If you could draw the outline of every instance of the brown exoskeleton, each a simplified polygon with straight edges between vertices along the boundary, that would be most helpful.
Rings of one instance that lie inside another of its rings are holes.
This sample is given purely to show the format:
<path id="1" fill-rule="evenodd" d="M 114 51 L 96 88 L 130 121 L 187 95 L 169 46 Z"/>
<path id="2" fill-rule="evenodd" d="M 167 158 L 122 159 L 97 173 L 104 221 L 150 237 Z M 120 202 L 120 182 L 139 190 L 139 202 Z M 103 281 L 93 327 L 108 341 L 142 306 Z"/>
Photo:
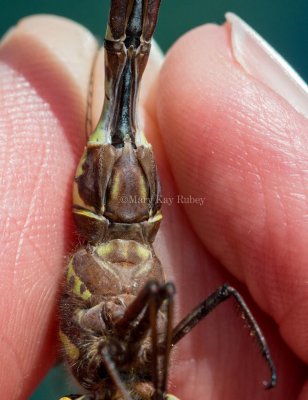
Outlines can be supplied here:
<path id="1" fill-rule="evenodd" d="M 71 395 L 62 399 L 96 400 L 171 399 L 175 397 L 166 393 L 169 356 L 172 347 L 221 302 L 232 296 L 238 303 L 251 331 L 255 335 L 262 354 L 269 366 L 271 375 L 267 388 L 274 387 L 276 380 L 275 369 L 265 340 L 258 326 L 243 300 L 236 290 L 227 285 L 220 287 L 185 318 L 174 329 L 172 323 L 174 288 L 173 283 L 166 283 L 161 265 L 153 250 L 152 244 L 161 222 L 160 201 L 160 188 L 153 151 L 136 122 L 136 106 L 139 84 L 149 56 L 150 44 L 157 18 L 160 0 L 112 0 L 105 44 L 105 101 L 100 122 L 89 139 L 77 170 L 74 186 L 74 200 L 73 211 L 78 230 L 86 243 L 71 257 L 66 273 L 66 284 L 60 301 L 60 338 L 63 344 L 64 356 L 73 374 L 87 393 L 83 395 Z"/>

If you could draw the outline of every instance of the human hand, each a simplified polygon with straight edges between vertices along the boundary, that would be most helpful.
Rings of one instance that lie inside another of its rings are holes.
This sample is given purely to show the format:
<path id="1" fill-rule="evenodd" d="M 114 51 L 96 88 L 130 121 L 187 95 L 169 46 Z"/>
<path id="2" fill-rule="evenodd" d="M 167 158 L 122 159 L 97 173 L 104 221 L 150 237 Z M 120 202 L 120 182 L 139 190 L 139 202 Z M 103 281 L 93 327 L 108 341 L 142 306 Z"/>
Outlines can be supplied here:
<path id="1" fill-rule="evenodd" d="M 305 131 L 308 122 L 279 96 L 243 71 L 231 57 L 228 28 L 209 26 L 191 33 L 177 43 L 167 59 L 159 81 L 160 59 L 153 57 L 145 76 L 142 92 L 142 118 L 147 135 L 153 144 L 163 184 L 164 196 L 176 199 L 172 205 L 164 207 L 164 221 L 155 245 L 162 263 L 177 285 L 178 319 L 226 280 L 240 288 L 252 304 L 245 289 L 225 272 L 224 266 L 247 285 L 257 304 L 262 307 L 277 321 L 291 350 L 282 341 L 276 325 L 252 305 L 261 326 L 264 330 L 278 368 L 279 387 L 270 393 L 262 390 L 261 380 L 268 377 L 260 355 L 241 327 L 241 322 L 231 305 L 222 306 L 180 343 L 172 367 L 170 391 L 182 398 L 238 399 L 296 398 L 305 380 L 304 369 L 299 357 L 306 361 L 305 342 L 301 334 L 305 327 L 305 285 L 299 286 L 305 279 L 305 261 L 303 252 L 305 240 L 304 206 L 300 204 L 301 197 L 283 196 L 288 201 L 280 203 L 289 211 L 288 218 L 279 215 L 273 202 L 280 190 L 290 191 L 290 174 L 292 178 L 292 193 L 305 194 L 304 152 L 299 154 L 291 143 L 293 137 L 305 147 Z M 34 17 L 23 21 L 0 47 L 1 75 L 1 91 L 2 189 L 2 270 L 0 314 L 2 322 L 1 365 L 7 366 L 0 379 L 3 399 L 26 399 L 54 361 L 57 348 L 57 297 L 65 263 L 64 258 L 72 249 L 71 187 L 75 169 L 85 143 L 84 131 L 89 80 L 96 51 L 95 41 L 83 28 L 65 20 L 51 17 Z M 97 120 L 103 98 L 103 62 L 100 54 L 95 71 L 92 113 L 93 121 Z M 189 205 L 185 207 L 176 200 L 178 194 L 206 198 L 203 207 Z M 283 231 L 288 238 L 290 261 L 286 256 L 286 244 L 278 234 Z M 297 324 L 291 321 L 292 313 L 283 313 L 296 304 Z M 260 178 L 267 178 L 261 188 L 255 182 L 258 176 L 250 172 L 257 168 Z M 285 161 L 292 163 L 285 172 L 281 167 Z M 270 201 L 264 205 L 259 198 L 266 195 Z M 273 153 L 279 158 L 272 166 Z M 288 152 L 281 145 L 282 138 Z M 302 301 L 296 303 L 300 293 Z"/>
<path id="2" fill-rule="evenodd" d="M 236 17 L 231 15 L 234 26 L 227 24 L 223 26 L 207 25 L 190 32 L 178 41 L 168 55 L 161 73 L 157 90 L 157 116 L 161 142 L 155 149 L 164 148 L 171 172 L 163 186 L 165 195 L 174 182 L 178 189 L 171 189 L 187 198 L 205 198 L 204 206 L 189 204 L 184 205 L 187 220 L 171 207 L 165 211 L 165 230 L 170 262 L 174 271 L 181 307 L 187 312 L 218 285 L 231 279 L 226 270 L 245 284 L 256 304 L 252 305 L 246 290 L 232 279 L 232 284 L 240 290 L 249 303 L 267 338 L 278 372 L 278 387 L 270 392 L 263 392 L 259 384 L 260 379 L 268 377 L 268 373 L 252 343 L 246 340 L 232 306 L 219 311 L 183 340 L 183 347 L 174 366 L 177 391 L 182 398 L 223 399 L 308 399 L 305 368 L 301 361 L 307 362 L 307 289 L 308 259 L 306 250 L 307 236 L 307 141 L 308 121 L 303 115 L 295 111 L 290 102 L 302 112 L 308 113 L 308 87 L 299 85 L 296 77 L 291 79 L 290 72 L 273 61 L 274 55 L 253 42 L 250 31 Z M 260 306 L 275 322 L 257 312 Z M 239 58 L 234 57 L 234 48 Z M 159 158 L 159 165 L 165 164 Z"/>

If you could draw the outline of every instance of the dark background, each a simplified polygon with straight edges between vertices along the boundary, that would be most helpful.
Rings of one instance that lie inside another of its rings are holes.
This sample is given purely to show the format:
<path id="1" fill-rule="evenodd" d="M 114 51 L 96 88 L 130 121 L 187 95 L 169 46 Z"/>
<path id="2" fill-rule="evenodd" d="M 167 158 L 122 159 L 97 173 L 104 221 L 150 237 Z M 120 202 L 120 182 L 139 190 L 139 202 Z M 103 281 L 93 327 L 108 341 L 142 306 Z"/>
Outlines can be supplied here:
<path id="1" fill-rule="evenodd" d="M 162 0 L 160 16 L 155 36 L 157 41 L 165 52 L 177 38 L 190 29 L 198 25 L 210 22 L 221 24 L 224 20 L 224 12 L 229 11 L 235 12 L 259 32 L 299 73 L 308 82 L 308 25 L 307 21 L 308 9 L 308 0 L 302 0 L 203 0 Z M 109 4 L 109 0 L 12 0 L 8 2 L 0 0 L 1 7 L 0 18 L 0 35 L 3 34 L 21 18 L 29 14 L 47 13 L 65 16 L 81 23 L 94 33 L 101 41 L 104 35 Z M 70 391 L 66 384 L 67 379 L 60 366 L 53 370 L 29 400 L 54 400 Z"/>
<path id="2" fill-rule="evenodd" d="M 236 13 L 252 26 L 280 52 L 307 82 L 308 78 L 308 24 L 307 20 L 308 12 L 308 0 L 302 0 L 175 0 L 162 0 L 160 16 L 155 36 L 163 50 L 167 50 L 176 39 L 182 34 L 195 26 L 209 22 L 223 23 L 225 11 L 232 11 Z M 0 34 L 2 34 L 19 19 L 27 15 L 41 13 L 49 13 L 65 16 L 81 23 L 87 27 L 99 38 L 103 38 L 105 30 L 107 12 L 110 0 L 14 0 L 9 1 L 0 0 L 1 7 L 0 18 Z"/>

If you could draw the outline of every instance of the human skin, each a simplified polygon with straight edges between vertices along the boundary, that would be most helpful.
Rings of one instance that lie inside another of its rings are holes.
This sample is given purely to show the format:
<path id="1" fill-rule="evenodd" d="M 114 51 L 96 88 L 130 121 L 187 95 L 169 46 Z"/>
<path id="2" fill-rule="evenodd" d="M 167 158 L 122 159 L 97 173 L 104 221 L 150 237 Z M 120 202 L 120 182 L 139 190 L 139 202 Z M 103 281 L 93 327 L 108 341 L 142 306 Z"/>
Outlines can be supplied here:
<path id="1" fill-rule="evenodd" d="M 145 74 L 141 98 L 141 123 L 154 149 L 161 178 L 164 196 L 175 199 L 172 205 L 163 207 L 164 219 L 155 247 L 168 276 L 177 286 L 176 322 L 217 287 L 227 281 L 240 290 L 264 331 L 278 369 L 278 387 L 267 393 L 262 387 L 262 379 L 269 379 L 269 373 L 230 300 L 216 311 L 179 344 L 172 362 L 170 391 L 182 399 L 234 400 L 239 399 L 308 399 L 307 371 L 308 351 L 308 310 L 307 201 L 308 173 L 307 162 L 308 122 L 281 97 L 249 75 L 234 60 L 230 47 L 229 26 L 206 25 L 189 33 L 173 46 L 163 65 L 153 57 Z M 96 40 L 83 28 L 67 20 L 47 16 L 27 18 L 5 38 L 0 48 L 0 81 L 1 251 L 0 312 L 1 338 L 0 364 L 4 370 L 0 377 L 1 397 L 5 399 L 27 399 L 56 359 L 59 346 L 57 336 L 57 303 L 66 257 L 78 247 L 71 215 L 71 191 L 74 172 L 85 143 L 86 116 L 95 126 L 103 99 L 103 56 L 96 57 Z M 176 200 L 178 195 L 206 198 L 203 206 L 189 204 L 185 206 Z M 92 68 L 95 62 L 91 114 L 87 112 L 87 96 Z"/>

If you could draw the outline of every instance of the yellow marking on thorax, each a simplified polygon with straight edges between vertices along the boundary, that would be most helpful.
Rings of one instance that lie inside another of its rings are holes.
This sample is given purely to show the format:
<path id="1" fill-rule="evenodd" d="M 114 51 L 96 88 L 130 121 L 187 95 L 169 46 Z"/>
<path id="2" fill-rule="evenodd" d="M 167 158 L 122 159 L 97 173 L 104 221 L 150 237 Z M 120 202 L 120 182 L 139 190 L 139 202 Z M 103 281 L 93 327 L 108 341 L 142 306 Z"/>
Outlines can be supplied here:
<path id="1" fill-rule="evenodd" d="M 78 165 L 77 168 L 75 175 L 76 179 L 77 178 L 83 174 L 83 166 L 87 158 L 87 150 L 86 147 L 81 157 Z"/>
<path id="2" fill-rule="evenodd" d="M 69 337 L 65 334 L 64 334 L 62 330 L 59 331 L 59 336 L 62 343 L 64 347 L 66 353 L 68 357 L 72 360 L 77 360 L 79 357 L 79 349 L 70 341 Z"/>
<path id="3" fill-rule="evenodd" d="M 139 198 L 143 200 L 145 202 L 147 200 L 148 194 L 147 183 L 143 174 L 140 174 L 139 181 L 138 190 L 139 188 Z"/>
<path id="4" fill-rule="evenodd" d="M 95 212 L 95 211 L 94 207 L 90 206 L 91 205 L 86 204 L 80 196 L 77 183 L 75 182 L 74 181 L 73 188 L 73 205 L 81 207 L 93 212 Z"/>
<path id="5" fill-rule="evenodd" d="M 86 395 L 82 395 L 75 400 L 84 400 L 86 399 Z M 72 400 L 72 398 L 70 397 L 65 396 L 65 397 L 60 398 L 60 400 Z"/>
<path id="6" fill-rule="evenodd" d="M 70 285 L 70 281 L 72 277 L 73 279 L 74 277 L 72 287 L 74 295 L 75 294 L 79 297 L 86 301 L 87 300 L 91 297 L 91 293 L 89 290 L 76 273 L 74 269 L 73 262 L 73 257 L 70 261 L 67 272 L 67 281 Z M 84 285 L 85 289 L 86 290 L 81 291 L 81 285 Z"/>
<path id="7" fill-rule="evenodd" d="M 145 247 L 141 245 L 137 245 L 134 250 L 135 250 L 136 254 L 140 257 L 141 260 L 147 260 L 150 256 L 151 252 Z"/>
<path id="8" fill-rule="evenodd" d="M 118 200 L 119 198 L 121 186 L 120 174 L 119 173 L 115 173 L 113 176 L 112 187 L 111 185 L 110 194 L 110 199 L 113 200 Z"/>
<path id="9" fill-rule="evenodd" d="M 161 211 L 159 211 L 161 210 L 157 211 L 155 215 L 151 218 L 150 218 L 148 222 L 150 223 L 154 223 L 159 221 L 162 220 L 163 217 Z"/>
<path id="10" fill-rule="evenodd" d="M 88 140 L 87 145 L 89 147 L 101 145 L 105 144 L 110 143 L 108 132 L 105 130 L 101 123 L 99 123 L 96 129 L 90 136 Z"/>
<path id="11" fill-rule="evenodd" d="M 96 248 L 96 251 L 99 256 L 104 257 L 108 256 L 115 250 L 115 246 L 113 242 L 107 242 L 102 244 Z"/>
<path id="12" fill-rule="evenodd" d="M 99 221 L 104 221 L 105 219 L 105 218 L 95 213 L 88 209 L 82 209 L 74 208 L 74 205 L 73 207 L 73 213 L 79 215 L 93 219 L 95 219 Z"/>
<path id="13" fill-rule="evenodd" d="M 105 261 L 113 263 L 121 262 L 126 261 L 129 263 L 138 264 L 145 262 L 151 258 L 151 251 L 146 247 L 134 241 L 130 240 L 119 240 L 115 239 L 108 243 L 104 243 L 96 247 L 96 253 Z"/>

